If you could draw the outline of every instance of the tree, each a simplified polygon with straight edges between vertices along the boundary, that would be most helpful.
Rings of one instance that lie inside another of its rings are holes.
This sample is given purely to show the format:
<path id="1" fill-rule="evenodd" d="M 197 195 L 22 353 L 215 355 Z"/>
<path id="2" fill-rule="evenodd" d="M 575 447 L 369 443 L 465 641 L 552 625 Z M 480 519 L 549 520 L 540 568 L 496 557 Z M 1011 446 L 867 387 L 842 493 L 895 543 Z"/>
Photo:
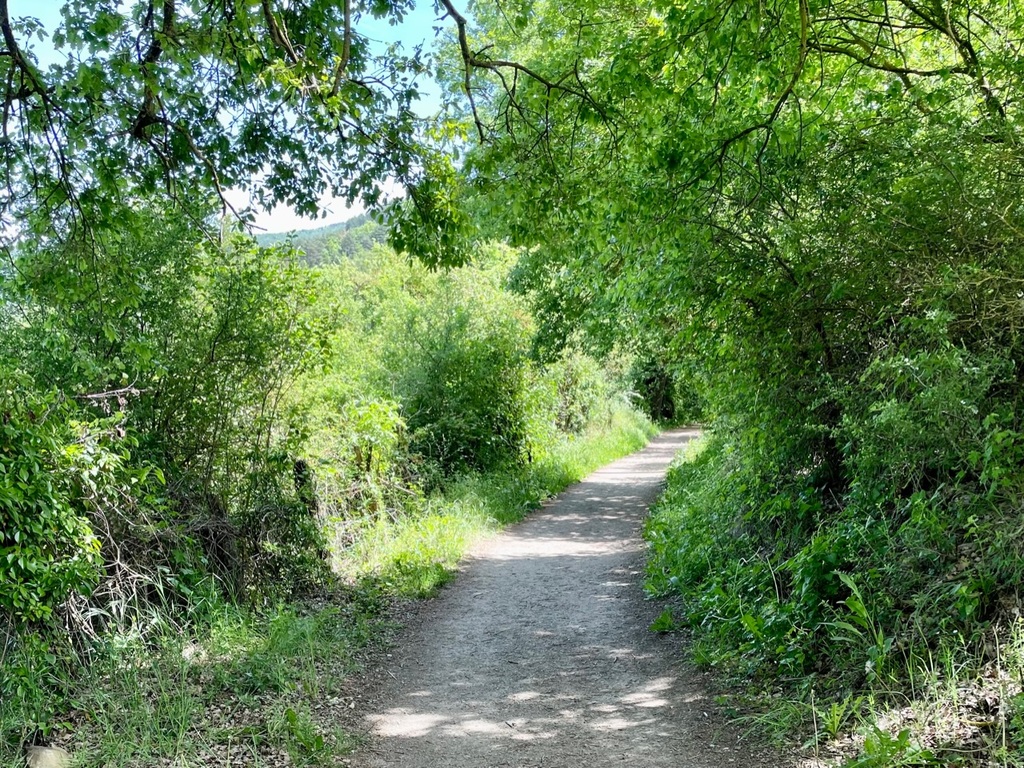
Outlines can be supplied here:
<path id="1" fill-rule="evenodd" d="M 223 191 L 233 187 L 249 188 L 263 208 L 284 202 L 305 215 L 316 215 L 318 201 L 326 192 L 379 209 L 385 203 L 380 184 L 392 178 L 405 188 L 412 204 L 395 207 L 394 220 L 411 217 L 430 230 L 413 236 L 408 225 L 403 245 L 429 252 L 456 218 L 435 180 L 450 175 L 448 159 L 431 147 L 412 107 L 425 66 L 420 49 L 403 52 L 396 45 L 380 54 L 358 30 L 360 19 L 370 16 L 400 21 L 411 3 L 318 0 L 296 3 L 230 1 L 211 3 L 145 0 L 119 5 L 96 0 L 65 5 L 62 24 L 49 38 L 61 60 L 44 67 L 34 53 L 32 38 L 47 36 L 37 19 L 11 17 L 7 1 L 0 2 L 4 49 L 0 62 L 3 91 L 2 139 L 6 178 L 0 209 L 7 232 L 62 234 L 117 215 L 116 210 L 153 195 L 189 214 L 196 199 L 211 199 L 228 208 Z"/>
<path id="2" fill-rule="evenodd" d="M 1016 258 L 991 262 L 988 255 L 1015 252 L 1020 222 L 1020 179 L 1011 171 L 1021 161 L 1019 98 L 1022 61 L 1013 44 L 1024 30 L 1015 9 L 998 3 L 957 4 L 940 10 L 916 2 L 818 4 L 804 0 L 763 4 L 590 4 L 523 3 L 477 13 L 477 26 L 459 22 L 462 75 L 451 86 L 466 89 L 467 120 L 485 139 L 466 163 L 467 176 L 490 227 L 534 248 L 518 275 L 551 319 L 614 338 L 654 338 L 680 362 L 698 361 L 699 373 L 718 414 L 764 429 L 796 463 L 808 462 L 837 483 L 844 459 L 835 436 L 842 423 L 843 399 L 836 393 L 863 372 L 887 332 L 905 318 L 920 317 L 949 283 L 946 269 L 977 257 L 1006 289 L 1019 273 Z"/>
<path id="3" fill-rule="evenodd" d="M 574 328 L 607 339 L 642 340 L 699 384 L 715 436 L 706 454 L 673 479 L 665 512 L 652 528 L 656 587 L 680 596 L 692 628 L 744 674 L 843 687 L 913 676 L 899 660 L 927 656 L 954 635 L 963 648 L 1017 619 L 1000 601 L 1016 590 L 1024 415 L 1020 288 L 1024 283 L 1024 188 L 1021 120 L 1024 20 L 1017 5 L 992 2 L 698 2 L 505 4 L 464 27 L 466 49 L 523 63 L 518 76 L 453 52 L 468 74 L 451 82 L 465 90 L 466 125 L 485 138 L 470 154 L 465 173 L 487 226 L 530 248 L 517 279 L 563 335 Z M 870 613 L 875 638 L 853 641 L 836 631 L 855 605 Z M 956 558 L 974 550 L 985 553 L 960 577 Z M 896 653 L 892 638 L 916 638 Z"/>

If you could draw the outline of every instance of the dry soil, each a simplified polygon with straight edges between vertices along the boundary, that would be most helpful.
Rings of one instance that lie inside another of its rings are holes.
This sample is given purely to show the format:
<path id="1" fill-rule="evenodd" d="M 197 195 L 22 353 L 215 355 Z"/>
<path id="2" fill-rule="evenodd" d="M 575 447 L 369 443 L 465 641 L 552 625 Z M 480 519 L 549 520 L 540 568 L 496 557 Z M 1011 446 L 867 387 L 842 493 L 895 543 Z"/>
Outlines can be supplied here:
<path id="1" fill-rule="evenodd" d="M 628 765 L 643 768 L 709 768 L 783 765 L 777 757 L 744 743 L 738 731 L 717 714 L 699 676 L 679 660 L 681 637 L 657 635 L 648 629 L 662 607 L 645 599 L 642 589 L 644 546 L 639 534 L 649 506 L 657 496 L 671 458 L 697 433 L 689 429 L 663 433 L 641 452 L 608 465 L 475 551 L 454 583 L 419 610 L 402 633 L 366 703 L 368 740 L 349 760 L 361 768 L 599 768 Z"/>

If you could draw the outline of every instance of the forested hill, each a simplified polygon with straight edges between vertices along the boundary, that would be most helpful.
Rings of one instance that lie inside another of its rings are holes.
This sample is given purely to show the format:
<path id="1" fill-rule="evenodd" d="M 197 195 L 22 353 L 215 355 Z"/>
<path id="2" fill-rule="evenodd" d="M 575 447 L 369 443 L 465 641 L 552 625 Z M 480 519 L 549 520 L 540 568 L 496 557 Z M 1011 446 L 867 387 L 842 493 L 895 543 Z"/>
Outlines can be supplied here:
<path id="1" fill-rule="evenodd" d="M 289 233 L 271 233 L 256 235 L 256 241 L 264 247 L 289 242 L 302 254 L 304 263 L 311 267 L 326 264 L 336 264 L 346 260 L 361 260 L 376 246 L 386 243 L 387 229 L 365 212 L 346 221 L 317 228 L 297 230 Z"/>

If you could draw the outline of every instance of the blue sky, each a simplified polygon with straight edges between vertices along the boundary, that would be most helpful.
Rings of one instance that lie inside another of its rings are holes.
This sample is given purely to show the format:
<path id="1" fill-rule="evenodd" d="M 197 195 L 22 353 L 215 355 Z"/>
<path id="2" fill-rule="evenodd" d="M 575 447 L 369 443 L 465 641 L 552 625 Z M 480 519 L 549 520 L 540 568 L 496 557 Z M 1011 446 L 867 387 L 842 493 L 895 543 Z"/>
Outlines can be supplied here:
<path id="1" fill-rule="evenodd" d="M 381 52 L 392 43 L 401 42 L 407 51 L 420 44 L 428 51 L 436 37 L 435 28 L 440 26 L 451 27 L 451 21 L 439 21 L 432 0 L 417 0 L 414 9 L 406 15 L 401 24 L 389 24 L 386 20 L 364 17 L 355 24 L 356 31 L 379 45 Z M 346 209 L 342 201 L 326 198 L 320 202 L 327 212 L 326 217 L 316 220 L 300 219 L 289 209 L 280 207 L 269 213 L 260 213 L 256 220 L 256 227 L 269 232 L 282 232 L 320 226 L 346 220 L 362 212 L 361 208 Z M 62 20 L 61 10 L 66 0 L 10 0 L 9 9 L 12 17 L 36 17 L 48 32 L 55 30 Z M 433 82 L 425 79 L 420 85 L 422 114 L 430 114 L 437 111 L 440 100 L 439 90 Z M 30 47 L 44 66 L 56 60 L 55 52 L 47 43 L 33 40 Z M 248 198 L 239 191 L 231 191 L 228 196 L 234 206 L 245 207 Z"/>

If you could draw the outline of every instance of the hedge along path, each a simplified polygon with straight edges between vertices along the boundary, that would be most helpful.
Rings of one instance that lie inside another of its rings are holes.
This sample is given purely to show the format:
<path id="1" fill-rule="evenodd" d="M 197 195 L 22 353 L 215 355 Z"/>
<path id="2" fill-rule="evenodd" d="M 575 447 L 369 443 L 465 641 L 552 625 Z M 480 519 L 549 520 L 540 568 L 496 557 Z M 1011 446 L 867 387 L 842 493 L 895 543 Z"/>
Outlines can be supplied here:
<path id="1" fill-rule="evenodd" d="M 347 763 L 368 768 L 399 766 L 409 768 L 570 768 L 631 765 L 646 768 L 709 768 L 782 765 L 780 761 L 742 745 L 737 731 L 716 714 L 698 676 L 678 661 L 679 637 L 658 636 L 648 629 L 661 607 L 645 600 L 642 590 L 644 544 L 639 536 L 648 507 L 656 498 L 672 458 L 697 431 L 677 430 L 659 435 L 646 449 L 605 467 L 472 553 L 455 583 L 419 610 L 401 635 L 366 709 L 369 740 Z"/>

